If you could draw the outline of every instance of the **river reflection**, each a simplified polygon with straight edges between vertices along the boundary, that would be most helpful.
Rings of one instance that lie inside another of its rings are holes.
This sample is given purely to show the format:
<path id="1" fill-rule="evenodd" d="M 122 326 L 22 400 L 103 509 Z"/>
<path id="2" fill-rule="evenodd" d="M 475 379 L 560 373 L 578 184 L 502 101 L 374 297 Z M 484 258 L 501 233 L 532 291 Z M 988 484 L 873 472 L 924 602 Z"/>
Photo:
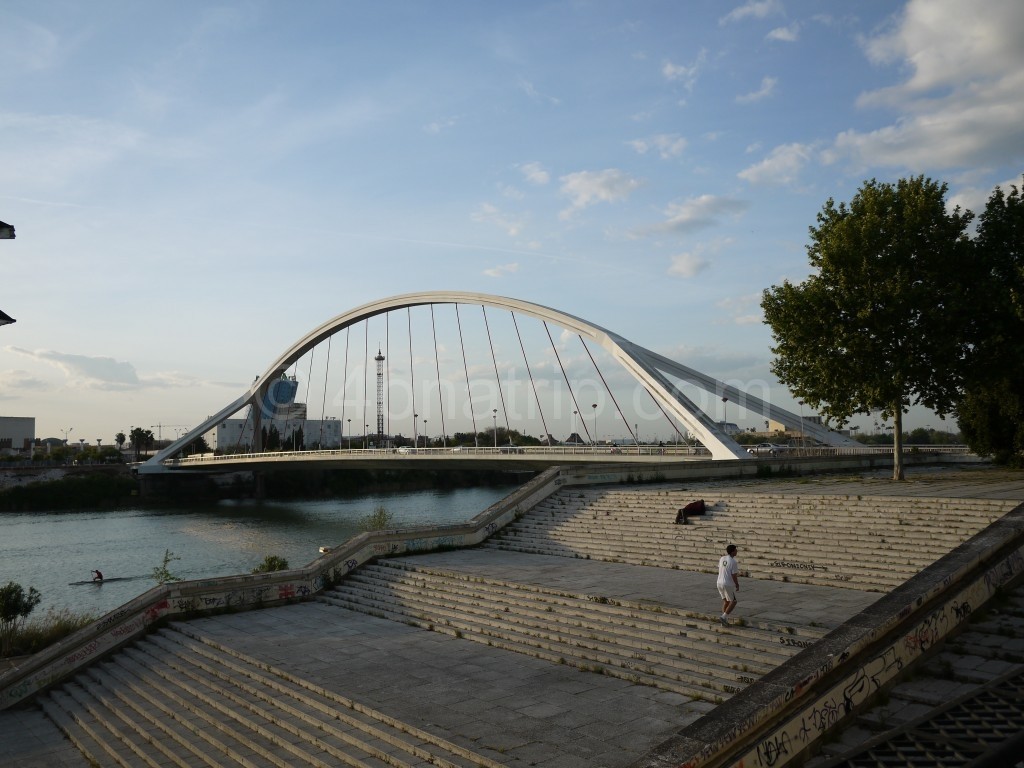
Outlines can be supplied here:
<path id="1" fill-rule="evenodd" d="M 465 522 L 513 490 L 514 486 L 370 495 L 352 499 L 285 502 L 225 501 L 213 505 L 158 509 L 121 509 L 105 511 L 0 514 L 0 585 L 15 581 L 27 589 L 34 586 L 43 596 L 34 618 L 49 609 L 69 608 L 76 612 L 105 613 L 153 587 L 152 569 L 161 565 L 166 549 L 181 559 L 168 563 L 169 571 L 185 580 L 248 573 L 268 555 L 284 557 L 291 566 L 302 566 L 319 557 L 319 546 L 337 546 L 360 531 L 359 521 L 380 505 L 392 514 L 396 526 Z M 89 580 L 91 569 L 99 568 L 106 578 L 125 579 L 97 585 L 69 583 Z"/>

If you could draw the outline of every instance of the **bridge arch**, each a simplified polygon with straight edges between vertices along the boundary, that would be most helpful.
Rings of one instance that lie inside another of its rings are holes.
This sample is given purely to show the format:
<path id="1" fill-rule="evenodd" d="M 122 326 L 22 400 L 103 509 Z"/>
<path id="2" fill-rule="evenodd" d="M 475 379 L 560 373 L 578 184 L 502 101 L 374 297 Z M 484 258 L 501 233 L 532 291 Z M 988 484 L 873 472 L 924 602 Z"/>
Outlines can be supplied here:
<path id="1" fill-rule="evenodd" d="M 143 472 L 161 472 L 165 462 L 226 418 L 250 405 L 258 414 L 260 398 L 265 396 L 271 383 L 281 378 L 292 365 L 320 343 L 352 325 L 391 311 L 426 305 L 452 304 L 480 306 L 506 310 L 556 325 L 598 345 L 648 391 L 663 410 L 675 418 L 710 451 L 714 459 L 747 459 L 750 455 L 682 391 L 670 377 L 675 377 L 743 408 L 757 412 L 764 418 L 773 420 L 831 445 L 851 445 L 852 441 L 820 425 L 804 422 L 800 416 L 638 345 L 613 332 L 582 318 L 545 306 L 518 299 L 475 292 L 449 291 L 429 291 L 399 295 L 369 302 L 336 316 L 310 331 L 279 356 L 241 396 L 157 453 L 139 469 Z"/>

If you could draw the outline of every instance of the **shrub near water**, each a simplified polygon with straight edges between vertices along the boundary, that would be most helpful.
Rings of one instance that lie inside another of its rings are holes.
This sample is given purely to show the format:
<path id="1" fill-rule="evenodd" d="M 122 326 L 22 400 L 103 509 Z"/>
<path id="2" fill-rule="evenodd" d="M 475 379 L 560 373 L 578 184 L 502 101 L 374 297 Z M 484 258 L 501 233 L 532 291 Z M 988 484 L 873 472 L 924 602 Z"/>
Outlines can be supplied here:
<path id="1" fill-rule="evenodd" d="M 362 517 L 359 521 L 360 530 L 367 532 L 391 529 L 393 526 L 393 514 L 388 511 L 384 506 L 378 505 L 371 514 Z"/>
<path id="2" fill-rule="evenodd" d="M 253 574 L 273 572 L 286 570 L 290 567 L 286 559 L 276 555 L 269 555 L 264 558 L 262 563 L 252 570 Z"/>
<path id="3" fill-rule="evenodd" d="M 95 621 L 98 617 L 92 614 L 75 614 L 66 608 L 58 610 L 50 608 L 45 616 L 32 619 L 23 625 L 13 636 L 9 652 L 5 651 L 4 655 L 15 656 L 33 654 L 61 640 Z"/>
<path id="4" fill-rule="evenodd" d="M 26 592 L 20 584 L 10 582 L 0 589 L 0 656 L 18 656 L 34 653 L 60 640 L 94 621 L 96 617 L 89 614 L 76 615 L 65 609 L 58 611 L 51 608 L 43 618 L 28 621 L 29 616 L 41 600 L 41 594 L 32 586 Z"/>

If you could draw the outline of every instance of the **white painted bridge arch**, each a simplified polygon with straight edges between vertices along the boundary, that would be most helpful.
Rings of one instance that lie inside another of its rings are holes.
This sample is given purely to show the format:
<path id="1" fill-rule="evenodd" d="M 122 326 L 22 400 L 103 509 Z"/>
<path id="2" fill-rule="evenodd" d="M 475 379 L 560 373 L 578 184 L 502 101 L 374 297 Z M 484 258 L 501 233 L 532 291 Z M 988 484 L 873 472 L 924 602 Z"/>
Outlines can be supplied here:
<path id="1" fill-rule="evenodd" d="M 346 328 L 375 316 L 397 310 L 424 305 L 453 304 L 490 307 L 528 316 L 556 325 L 600 346 L 644 387 L 667 413 L 674 417 L 710 451 L 713 460 L 749 458 L 749 454 L 679 388 L 671 377 L 681 380 L 750 411 L 830 445 L 855 445 L 850 439 L 820 425 L 803 421 L 802 417 L 634 343 L 615 333 L 574 315 L 523 300 L 474 292 L 448 291 L 430 291 L 400 295 L 370 302 L 334 317 L 308 333 L 277 358 L 244 394 L 156 454 L 139 469 L 144 472 L 162 471 L 165 462 L 225 419 L 258 400 L 270 382 L 280 378 L 290 366 L 318 344 Z"/>

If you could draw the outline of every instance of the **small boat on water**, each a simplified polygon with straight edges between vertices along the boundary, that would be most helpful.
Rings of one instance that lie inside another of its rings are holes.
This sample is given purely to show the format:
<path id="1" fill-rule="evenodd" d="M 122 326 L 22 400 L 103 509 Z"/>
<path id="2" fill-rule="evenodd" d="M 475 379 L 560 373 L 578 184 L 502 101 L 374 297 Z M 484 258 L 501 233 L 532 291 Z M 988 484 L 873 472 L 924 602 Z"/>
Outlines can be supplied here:
<path id="1" fill-rule="evenodd" d="M 101 580 L 90 580 L 71 582 L 70 581 L 69 586 L 80 585 L 88 585 L 92 584 L 97 585 L 101 585 L 108 582 L 114 582 L 132 580 L 146 577 L 111 577 L 109 578 L 105 578 Z"/>

